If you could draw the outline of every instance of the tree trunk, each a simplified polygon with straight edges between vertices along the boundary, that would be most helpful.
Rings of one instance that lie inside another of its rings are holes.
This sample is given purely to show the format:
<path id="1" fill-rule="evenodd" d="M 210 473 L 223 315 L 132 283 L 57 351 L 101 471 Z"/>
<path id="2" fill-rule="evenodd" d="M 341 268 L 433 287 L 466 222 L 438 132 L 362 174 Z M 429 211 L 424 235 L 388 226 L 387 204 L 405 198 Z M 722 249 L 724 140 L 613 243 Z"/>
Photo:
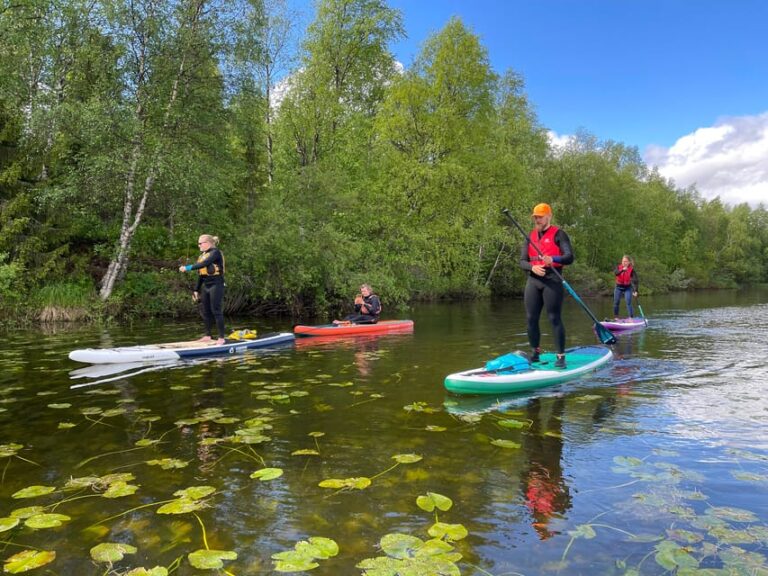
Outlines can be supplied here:
<path id="1" fill-rule="evenodd" d="M 135 182 L 138 163 L 143 150 L 143 139 L 139 134 L 134 141 L 131 165 L 126 183 L 126 188 L 123 217 L 119 241 L 115 255 L 111 261 L 101 283 L 100 298 L 105 301 L 110 297 L 118 280 L 122 279 L 125 273 L 132 241 L 143 216 L 148 198 L 154 186 L 159 159 L 163 151 L 161 142 L 157 144 L 151 152 L 151 161 L 145 181 L 141 198 L 135 212 L 133 208 Z M 185 73 L 187 51 L 181 53 L 179 65 L 166 106 L 161 131 L 165 132 L 169 128 L 170 113 L 178 95 L 179 84 Z M 201 14 L 203 5 L 205 0 L 201 0 L 196 3 L 194 12 L 190 22 L 190 26 L 193 31 Z M 137 114 L 141 117 L 145 114 L 141 98 L 141 93 L 137 92 L 138 103 L 137 108 Z M 140 65 L 140 78 L 144 73 L 144 55 L 142 54 Z"/>

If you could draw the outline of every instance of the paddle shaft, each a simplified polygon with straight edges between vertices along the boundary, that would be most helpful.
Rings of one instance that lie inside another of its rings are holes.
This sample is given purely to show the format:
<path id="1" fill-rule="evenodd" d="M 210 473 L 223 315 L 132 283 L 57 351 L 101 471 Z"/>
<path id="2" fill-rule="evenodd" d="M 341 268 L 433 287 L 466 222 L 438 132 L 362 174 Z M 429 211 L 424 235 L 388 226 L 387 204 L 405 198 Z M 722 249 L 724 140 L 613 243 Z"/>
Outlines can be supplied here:
<path id="1" fill-rule="evenodd" d="M 612 344 L 616 342 L 616 338 L 605 328 L 600 323 L 600 322 L 592 312 L 571 287 L 558 270 L 554 266 L 550 268 L 561 281 L 566 289 L 593 321 L 595 324 L 595 328 L 601 341 L 605 344 Z M 528 244 L 534 248 L 539 255 L 543 258 L 544 254 L 536 243 L 532 242 L 528 234 L 514 218 L 510 213 L 508 209 L 504 207 L 503 212 L 506 216 L 522 234 Z"/>
<path id="2" fill-rule="evenodd" d="M 642 318 L 645 319 L 646 319 L 645 315 L 639 301 L 639 297 L 635 297 L 636 302 L 640 313 Z"/>

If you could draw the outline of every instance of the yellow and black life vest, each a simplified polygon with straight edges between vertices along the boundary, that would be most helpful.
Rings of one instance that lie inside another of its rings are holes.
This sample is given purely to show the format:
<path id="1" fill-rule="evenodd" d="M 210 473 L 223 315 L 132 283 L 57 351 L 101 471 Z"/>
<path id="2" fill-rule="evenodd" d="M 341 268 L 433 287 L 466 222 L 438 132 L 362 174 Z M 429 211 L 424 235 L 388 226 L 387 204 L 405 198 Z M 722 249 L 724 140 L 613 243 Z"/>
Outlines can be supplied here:
<path id="1" fill-rule="evenodd" d="M 221 254 L 221 266 L 217 263 L 213 263 L 205 267 L 199 268 L 198 272 L 200 276 L 223 276 L 225 271 L 225 263 L 224 256 L 225 255 Z M 203 252 L 205 253 L 201 253 L 197 260 L 198 264 L 202 262 L 208 257 L 208 252 Z"/>

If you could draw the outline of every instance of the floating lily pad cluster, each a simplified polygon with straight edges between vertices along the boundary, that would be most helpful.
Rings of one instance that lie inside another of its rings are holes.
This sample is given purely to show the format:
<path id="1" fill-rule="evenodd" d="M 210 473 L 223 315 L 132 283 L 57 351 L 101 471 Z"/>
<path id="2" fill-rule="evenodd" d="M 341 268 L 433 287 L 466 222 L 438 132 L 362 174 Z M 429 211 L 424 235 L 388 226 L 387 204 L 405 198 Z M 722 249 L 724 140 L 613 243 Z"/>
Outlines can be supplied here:
<path id="1" fill-rule="evenodd" d="M 373 558 L 368 558 L 358 563 L 357 567 L 362 569 L 365 576 L 387 576 L 395 574 L 416 574 L 426 576 L 459 576 L 461 572 L 457 564 L 462 558 L 462 554 L 455 550 L 453 543 L 467 537 L 468 532 L 463 525 L 440 522 L 437 518 L 437 511 L 449 511 L 453 505 L 453 501 L 448 497 L 438 493 L 430 492 L 418 497 L 416 503 L 419 508 L 428 512 L 435 512 L 436 521 L 426 530 L 432 539 L 425 540 L 409 534 L 391 533 L 380 538 L 379 547 L 385 555 Z"/>
<path id="2" fill-rule="evenodd" d="M 324 537 L 311 537 L 307 540 L 303 540 L 295 544 L 293 549 L 273 554 L 274 566 L 275 571 L 283 573 L 298 572 L 310 570 L 319 566 L 318 561 L 334 557 L 338 554 L 339 550 L 338 544 L 334 540 Z"/>
<path id="3" fill-rule="evenodd" d="M 662 534 L 634 534 L 609 524 L 605 518 L 577 526 L 568 532 L 571 538 L 563 554 L 560 569 L 567 569 L 567 555 L 578 539 L 590 540 L 598 537 L 603 529 L 624 534 L 627 544 L 625 556 L 618 563 L 625 576 L 641 576 L 646 562 L 650 559 L 670 573 L 689 576 L 768 574 L 768 562 L 764 554 L 746 549 L 742 546 L 768 547 L 768 525 L 752 511 L 732 507 L 711 505 L 704 491 L 680 488 L 685 483 L 701 483 L 704 479 L 698 472 L 682 469 L 676 465 L 647 458 L 615 456 L 613 469 L 614 473 L 631 477 L 635 483 L 648 483 L 648 490 L 634 493 L 631 500 L 619 508 L 625 517 L 635 516 L 639 520 L 669 518 L 669 528 Z M 633 545 L 652 544 L 652 549 L 640 548 L 638 564 L 632 565 L 628 548 Z M 666 456 L 675 456 L 672 451 L 657 451 Z M 745 451 L 741 451 L 741 456 L 750 455 Z"/>

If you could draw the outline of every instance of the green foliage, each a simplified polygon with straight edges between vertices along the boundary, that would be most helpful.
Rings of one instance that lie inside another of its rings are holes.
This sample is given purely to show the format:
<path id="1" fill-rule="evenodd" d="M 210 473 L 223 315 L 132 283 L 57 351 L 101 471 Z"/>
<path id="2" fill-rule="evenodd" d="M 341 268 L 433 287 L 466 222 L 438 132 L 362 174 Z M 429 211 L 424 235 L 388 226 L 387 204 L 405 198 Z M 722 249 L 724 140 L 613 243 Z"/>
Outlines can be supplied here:
<path id="1" fill-rule="evenodd" d="M 79 282 L 63 282 L 47 285 L 40 288 L 34 295 L 34 300 L 39 307 L 54 306 L 75 308 L 76 307 L 87 307 L 94 297 L 94 293 L 92 285 L 88 282 L 82 280 Z"/>
<path id="2" fill-rule="evenodd" d="M 457 17 L 426 39 L 412 63 L 402 70 L 393 60 L 389 45 L 403 36 L 402 14 L 381 0 L 321 0 L 298 52 L 293 50 L 291 16 L 281 3 L 214 3 L 198 14 L 187 10 L 185 2 L 149 6 L 120 0 L 92 3 L 64 0 L 53 11 L 37 1 L 15 4 L 0 17 L 0 283 L 2 318 L 43 317 L 51 319 L 198 314 L 189 298 L 190 278 L 173 273 L 179 262 L 196 259 L 194 240 L 201 232 L 219 235 L 228 265 L 225 313 L 281 312 L 307 316 L 345 312 L 359 283 L 370 282 L 383 300 L 385 315 L 416 299 L 520 294 L 526 278 L 518 266 L 521 241 L 499 214 L 505 206 L 522 221 L 534 204 L 546 200 L 573 241 L 577 260 L 565 273 L 576 289 L 587 294 L 611 293 L 613 266 L 625 252 L 634 257 L 643 293 L 768 282 L 768 216 L 765 207 L 731 206 L 701 198 L 695 189 L 680 190 L 647 167 L 635 148 L 580 132 L 565 148 L 553 148 L 525 92 L 524 79 L 513 70 L 494 71 L 482 40 Z M 97 301 L 110 265 L 125 263 L 105 304 Z M 288 62 L 299 63 L 286 79 L 280 105 L 270 101 Z"/>

